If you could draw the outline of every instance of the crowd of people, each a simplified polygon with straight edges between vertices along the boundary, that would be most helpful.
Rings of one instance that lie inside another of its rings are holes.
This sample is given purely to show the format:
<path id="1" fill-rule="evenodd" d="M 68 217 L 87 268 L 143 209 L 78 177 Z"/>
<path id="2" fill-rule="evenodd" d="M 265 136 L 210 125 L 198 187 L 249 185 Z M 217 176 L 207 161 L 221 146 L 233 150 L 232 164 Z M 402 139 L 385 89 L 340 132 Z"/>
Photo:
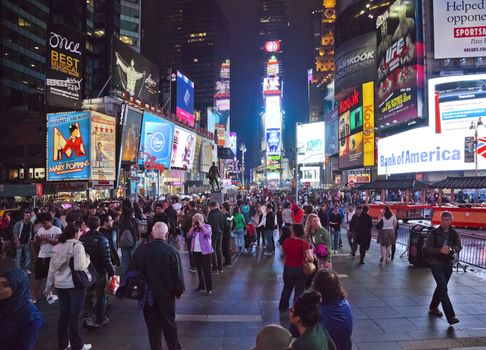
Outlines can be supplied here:
<path id="1" fill-rule="evenodd" d="M 231 202 L 218 203 L 209 201 L 203 203 L 171 197 L 158 202 L 145 200 L 95 203 L 90 202 L 61 206 L 48 206 L 24 211 L 22 218 L 12 224 L 11 244 L 3 244 L 3 253 L 15 246 L 15 268 L 0 277 L 0 303 L 22 311 L 1 320 L 8 323 L 0 332 L 15 327 L 19 330 L 27 329 L 30 337 L 10 339 L 13 349 L 33 349 L 43 320 L 36 306 L 45 279 L 44 295 L 49 303 L 59 302 L 58 349 L 90 349 L 92 345 L 84 343 L 80 330 L 81 325 L 95 330 L 110 323 L 107 287 L 119 273 L 122 279 L 118 297 L 128 297 L 135 292 L 147 324 L 151 349 L 162 349 L 161 337 L 163 333 L 169 349 L 180 349 L 175 318 L 175 302 L 185 291 L 184 275 L 179 251 L 186 248 L 189 258 L 189 271 L 198 274 L 197 291 L 211 296 L 214 288 L 213 275 L 222 273 L 231 266 L 235 256 L 260 252 L 267 257 L 274 256 L 277 241 L 282 247 L 284 264 L 283 279 L 284 284 L 279 303 L 279 312 L 288 312 L 290 327 L 289 331 L 273 326 L 265 327 L 257 339 L 257 349 L 264 349 L 269 334 L 280 340 L 295 338 L 290 349 L 351 349 L 352 321 L 351 310 L 337 275 L 333 271 L 332 256 L 344 250 L 340 228 L 346 229 L 350 255 L 354 257 L 359 248 L 359 264 L 364 264 L 366 253 L 370 246 L 373 223 L 366 206 L 349 204 L 344 209 L 339 193 L 329 196 L 318 206 L 307 203 L 293 203 L 286 196 L 269 193 L 265 195 L 245 195 Z M 380 263 L 392 261 L 399 221 L 387 207 L 377 220 L 378 242 L 381 247 Z M 448 319 L 455 318 L 442 281 L 431 305 L 431 313 L 439 316 L 438 304 L 444 300 Z M 434 278 L 450 277 L 447 270 L 435 268 Z M 12 296 L 4 300 L 1 292 L 8 287 Z M 31 261 L 35 261 L 31 286 L 29 280 Z M 4 241 L 8 240 L 5 230 L 2 225 Z"/>

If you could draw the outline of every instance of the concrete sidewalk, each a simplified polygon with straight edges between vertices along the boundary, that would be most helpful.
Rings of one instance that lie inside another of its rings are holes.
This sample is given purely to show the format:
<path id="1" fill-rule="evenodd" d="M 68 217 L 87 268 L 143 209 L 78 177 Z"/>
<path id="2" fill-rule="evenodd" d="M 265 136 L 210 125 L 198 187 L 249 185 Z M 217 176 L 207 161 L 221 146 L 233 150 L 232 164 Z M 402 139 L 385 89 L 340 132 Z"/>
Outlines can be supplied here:
<path id="1" fill-rule="evenodd" d="M 450 283 L 450 294 L 460 323 L 451 328 L 444 319 L 428 316 L 428 307 L 435 285 L 430 270 L 409 267 L 407 262 L 399 259 L 400 249 L 394 262 L 388 265 L 379 264 L 378 245 L 374 241 L 365 265 L 358 265 L 358 258 L 351 259 L 346 249 L 333 258 L 334 268 L 340 274 L 353 309 L 354 323 L 353 343 L 355 349 L 391 350 L 402 349 L 486 349 L 486 280 L 479 274 L 468 272 L 454 273 Z M 279 249 L 274 257 L 263 257 L 260 250 L 237 258 L 231 267 L 222 274 L 213 276 L 215 287 L 212 296 L 204 296 L 193 291 L 197 282 L 197 276 L 186 271 L 186 282 L 187 292 L 177 304 L 177 319 L 181 343 L 185 349 L 230 350 L 249 349 L 254 346 L 256 334 L 264 324 L 279 323 L 287 327 L 287 313 L 278 313 L 278 302 L 282 288 L 282 264 Z M 133 301 L 120 301 L 113 298 L 109 324 L 96 331 L 85 331 L 85 342 L 93 344 L 93 349 L 148 349 L 148 340 L 143 316 Z M 38 305 L 45 317 L 46 323 L 41 332 L 37 350 L 56 349 L 56 332 L 58 312 L 58 305 L 50 305 L 41 300 Z M 184 263 L 187 268 L 187 254 L 181 253 Z"/>

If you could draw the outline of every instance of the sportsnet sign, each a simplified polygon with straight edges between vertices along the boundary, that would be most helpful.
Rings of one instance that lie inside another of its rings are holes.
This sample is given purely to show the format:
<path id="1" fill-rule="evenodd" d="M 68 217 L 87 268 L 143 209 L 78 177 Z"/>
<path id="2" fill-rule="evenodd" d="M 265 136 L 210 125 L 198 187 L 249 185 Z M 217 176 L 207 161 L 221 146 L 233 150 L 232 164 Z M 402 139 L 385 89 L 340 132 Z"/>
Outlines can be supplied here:
<path id="1" fill-rule="evenodd" d="M 453 134 L 437 134 L 430 128 L 422 128 L 412 130 L 378 140 L 378 175 L 387 175 L 407 173 L 446 171 L 469 170 L 475 170 L 474 160 L 472 163 L 474 149 L 469 148 L 466 141 L 470 134 L 468 131 L 458 131 Z M 486 159 L 480 155 L 478 158 L 478 169 L 486 169 Z M 481 141 L 478 150 L 481 154 Z"/>
<path id="2" fill-rule="evenodd" d="M 434 0 L 433 4 L 434 12 L 434 42 L 435 50 L 434 55 L 436 59 L 441 58 L 486 57 L 486 0 L 459 0 L 453 1 L 447 0 Z"/>

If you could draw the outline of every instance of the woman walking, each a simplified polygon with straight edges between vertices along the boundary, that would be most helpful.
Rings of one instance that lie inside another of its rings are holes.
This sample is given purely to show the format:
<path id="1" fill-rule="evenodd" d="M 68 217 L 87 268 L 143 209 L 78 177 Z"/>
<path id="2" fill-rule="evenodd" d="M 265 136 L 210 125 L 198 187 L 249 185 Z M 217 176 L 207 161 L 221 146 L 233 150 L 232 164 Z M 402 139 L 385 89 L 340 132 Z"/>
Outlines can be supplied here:
<path id="1" fill-rule="evenodd" d="M 279 310 L 283 311 L 287 310 L 292 292 L 294 290 L 294 301 L 303 293 L 306 285 L 307 277 L 304 273 L 303 268 L 304 261 L 313 261 L 314 258 L 309 243 L 304 238 L 304 229 L 302 225 L 298 224 L 293 224 L 291 231 L 291 237 L 285 240 L 283 245 L 284 257 L 284 270 L 283 275 L 284 285 L 279 304 Z"/>
<path id="2" fill-rule="evenodd" d="M 378 222 L 383 221 L 383 226 L 378 236 L 377 241 L 381 246 L 381 253 L 380 264 L 384 261 L 388 264 L 391 260 L 391 248 L 395 241 L 395 232 L 397 225 L 397 220 L 388 206 L 387 206 L 382 217 L 378 219 Z"/>
<path id="3" fill-rule="evenodd" d="M 75 224 L 68 224 L 58 239 L 59 243 L 53 247 L 53 255 L 50 262 L 46 288 L 44 292 L 46 296 L 51 292 L 54 287 L 57 289 L 60 307 L 60 315 L 58 323 L 58 349 L 66 349 L 70 346 L 72 350 L 88 350 L 92 348 L 91 344 L 84 344 L 80 332 L 80 320 L 83 309 L 86 288 L 76 288 L 73 281 L 72 272 L 70 266 L 70 260 L 73 259 L 73 267 L 75 271 L 83 271 L 87 269 L 90 263 L 89 257 L 86 255 L 83 244 L 78 241 L 81 233 L 79 225 Z"/>
<path id="4" fill-rule="evenodd" d="M 195 291 L 205 291 L 208 295 L 212 293 L 213 286 L 212 286 L 211 263 L 211 259 L 213 251 L 211 240 L 212 231 L 210 225 L 204 223 L 204 216 L 200 213 L 195 213 L 192 219 L 192 227 L 186 236 L 191 239 L 191 251 L 194 255 L 196 268 L 198 274 L 199 284 Z"/>
<path id="5" fill-rule="evenodd" d="M 325 228 L 321 226 L 321 222 L 317 214 L 310 214 L 306 222 L 305 230 L 305 237 L 307 241 L 309 241 L 315 257 L 316 256 L 318 263 L 318 269 L 332 269 L 332 262 L 331 239 L 329 232 Z"/>
<path id="6" fill-rule="evenodd" d="M 245 220 L 243 214 L 240 213 L 240 209 L 236 206 L 233 211 L 233 217 L 234 229 L 233 233 L 235 241 L 235 247 L 237 251 L 238 254 L 245 253 L 246 253 L 244 237 L 245 235 Z"/>
<path id="7" fill-rule="evenodd" d="M 340 214 L 339 213 L 339 208 L 337 204 L 335 204 L 329 217 L 329 226 L 333 235 L 333 249 L 335 254 L 337 254 L 338 253 L 340 237 L 341 230 L 342 218 Z"/>

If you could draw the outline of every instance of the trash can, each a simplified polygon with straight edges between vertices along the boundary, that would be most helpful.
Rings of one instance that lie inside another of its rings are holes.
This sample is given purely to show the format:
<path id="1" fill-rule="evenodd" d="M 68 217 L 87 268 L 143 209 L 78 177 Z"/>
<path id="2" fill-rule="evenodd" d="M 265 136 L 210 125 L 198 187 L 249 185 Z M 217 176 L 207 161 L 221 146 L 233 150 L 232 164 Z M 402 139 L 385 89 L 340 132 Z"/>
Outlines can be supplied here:
<path id="1" fill-rule="evenodd" d="M 425 253 L 426 242 L 429 234 L 434 227 L 432 226 L 421 224 L 415 224 L 410 227 L 409 234 L 408 257 L 409 263 L 417 267 L 426 267 L 430 266 L 429 258 Z"/>

